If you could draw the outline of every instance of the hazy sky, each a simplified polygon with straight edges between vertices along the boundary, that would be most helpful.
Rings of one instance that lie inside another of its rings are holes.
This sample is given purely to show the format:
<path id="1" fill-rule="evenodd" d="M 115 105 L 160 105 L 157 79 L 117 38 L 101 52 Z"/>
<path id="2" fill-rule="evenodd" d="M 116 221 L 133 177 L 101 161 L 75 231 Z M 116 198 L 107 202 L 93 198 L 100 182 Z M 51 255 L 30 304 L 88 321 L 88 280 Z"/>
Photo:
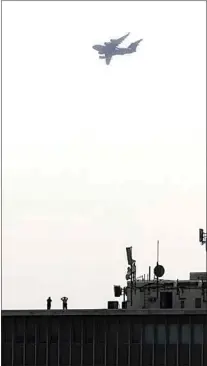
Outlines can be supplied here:
<path id="1" fill-rule="evenodd" d="M 113 300 L 113 284 L 124 285 L 127 266 L 125 247 L 132 245 L 139 275 L 147 273 L 149 265 L 154 266 L 156 261 L 156 240 L 160 239 L 160 263 L 165 266 L 167 279 L 187 279 L 190 271 L 205 271 L 205 251 L 198 242 L 198 227 L 206 227 L 206 3 L 197 1 L 154 2 L 71 2 L 3 2 L 3 230 L 3 309 L 45 308 L 47 296 L 52 296 L 52 308 L 61 308 L 60 297 L 67 295 L 69 308 L 104 308 L 109 300 Z M 136 54 L 114 57 L 110 65 L 106 66 L 92 46 L 123 35 L 131 31 L 123 46 L 143 37 Z"/>

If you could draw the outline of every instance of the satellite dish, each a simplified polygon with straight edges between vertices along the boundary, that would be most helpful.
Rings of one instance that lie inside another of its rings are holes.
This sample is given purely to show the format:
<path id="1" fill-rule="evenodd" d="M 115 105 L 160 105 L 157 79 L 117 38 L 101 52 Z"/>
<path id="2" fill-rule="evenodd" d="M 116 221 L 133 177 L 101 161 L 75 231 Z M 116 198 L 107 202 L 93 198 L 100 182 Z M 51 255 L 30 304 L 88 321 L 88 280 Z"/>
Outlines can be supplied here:
<path id="1" fill-rule="evenodd" d="M 163 276 L 165 272 L 165 270 L 163 266 L 161 265 L 157 265 L 154 269 L 154 273 L 157 278 L 158 276 L 158 278 Z"/>

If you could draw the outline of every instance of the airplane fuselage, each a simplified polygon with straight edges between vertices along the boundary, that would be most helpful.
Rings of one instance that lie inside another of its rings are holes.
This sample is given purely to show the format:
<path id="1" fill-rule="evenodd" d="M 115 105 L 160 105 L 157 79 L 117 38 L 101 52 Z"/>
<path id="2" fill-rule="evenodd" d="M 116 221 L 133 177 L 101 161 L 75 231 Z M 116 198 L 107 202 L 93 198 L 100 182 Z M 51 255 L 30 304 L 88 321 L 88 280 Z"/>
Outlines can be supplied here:
<path id="1" fill-rule="evenodd" d="M 135 52 L 135 51 L 129 48 L 116 48 L 114 52 L 114 55 L 120 55 L 129 54 Z"/>
<path id="2" fill-rule="evenodd" d="M 135 52 L 135 51 L 129 48 L 124 48 L 114 47 L 114 46 L 112 47 L 108 45 L 106 46 L 98 45 L 94 45 L 93 48 L 94 49 L 101 55 L 104 54 L 112 54 L 113 56 L 117 55 L 121 55 L 128 54 Z"/>

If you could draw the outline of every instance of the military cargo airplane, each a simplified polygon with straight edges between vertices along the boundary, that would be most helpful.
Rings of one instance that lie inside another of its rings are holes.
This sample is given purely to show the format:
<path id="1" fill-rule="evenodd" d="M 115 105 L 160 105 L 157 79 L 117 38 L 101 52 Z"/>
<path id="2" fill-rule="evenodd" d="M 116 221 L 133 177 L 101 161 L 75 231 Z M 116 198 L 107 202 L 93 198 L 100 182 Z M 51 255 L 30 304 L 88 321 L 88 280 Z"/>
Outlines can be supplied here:
<path id="1" fill-rule="evenodd" d="M 142 39 L 132 43 L 127 47 L 125 48 L 121 48 L 117 46 L 124 41 L 129 35 L 131 33 L 127 33 L 126 35 L 118 39 L 111 39 L 110 42 L 105 42 L 104 45 L 94 45 L 92 48 L 97 51 L 100 56 L 98 57 L 101 59 L 105 59 L 107 65 L 109 65 L 113 56 L 118 55 L 123 55 L 132 53 L 136 52 L 137 47 L 142 40 Z"/>

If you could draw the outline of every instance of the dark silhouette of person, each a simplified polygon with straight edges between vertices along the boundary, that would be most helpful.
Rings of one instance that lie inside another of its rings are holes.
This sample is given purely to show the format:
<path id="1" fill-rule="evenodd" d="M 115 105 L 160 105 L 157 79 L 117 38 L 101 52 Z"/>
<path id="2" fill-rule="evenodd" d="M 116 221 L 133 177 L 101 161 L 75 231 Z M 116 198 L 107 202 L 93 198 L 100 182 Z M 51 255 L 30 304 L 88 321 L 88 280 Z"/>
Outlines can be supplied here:
<path id="1" fill-rule="evenodd" d="M 62 297 L 61 299 L 63 303 L 63 310 L 67 310 L 67 304 L 68 298 L 66 297 Z"/>
<path id="2" fill-rule="evenodd" d="M 47 310 L 50 310 L 51 309 L 51 305 L 52 301 L 51 297 L 48 297 L 47 302 Z"/>

